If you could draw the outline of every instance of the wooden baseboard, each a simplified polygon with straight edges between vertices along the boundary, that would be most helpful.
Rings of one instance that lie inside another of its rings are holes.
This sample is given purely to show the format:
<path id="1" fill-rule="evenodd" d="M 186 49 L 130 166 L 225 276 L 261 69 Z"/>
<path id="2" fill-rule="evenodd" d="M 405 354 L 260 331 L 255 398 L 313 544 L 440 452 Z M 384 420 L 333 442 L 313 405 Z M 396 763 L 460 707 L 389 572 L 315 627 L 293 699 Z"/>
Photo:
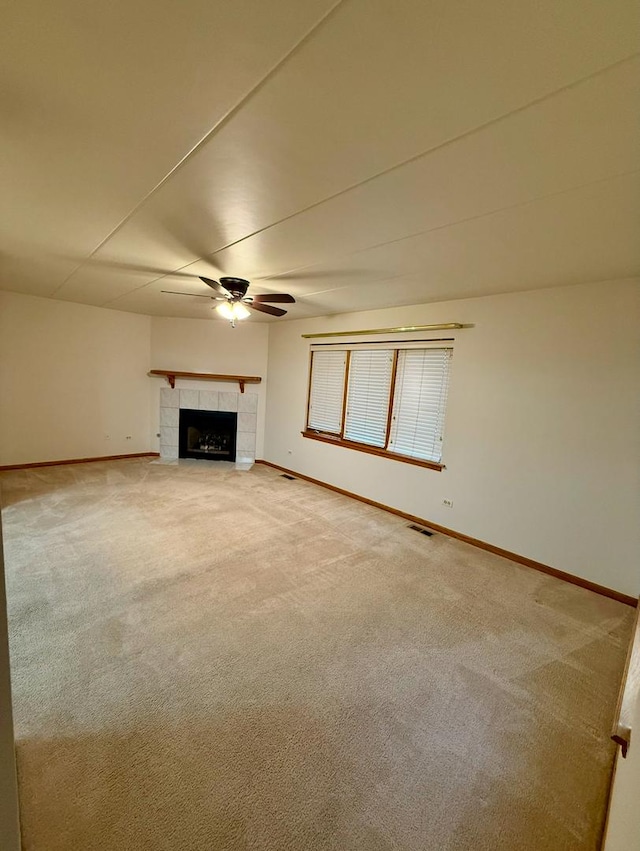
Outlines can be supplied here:
<path id="1" fill-rule="evenodd" d="M 96 462 L 117 460 L 146 457 L 159 457 L 159 453 L 155 452 L 144 452 L 140 453 L 136 453 L 94 457 L 29 463 L 0 466 L 0 472 L 15 470 L 19 470 L 43 467 L 67 465 Z"/>
<path id="2" fill-rule="evenodd" d="M 633 607 L 638 606 L 638 599 L 566 572 L 480 540 L 416 516 L 359 495 L 349 491 L 262 459 L 258 459 L 255 463 L 265 465 L 326 488 L 364 503 L 381 509 L 427 528 L 457 539 L 520 564 L 534 569 Z"/>

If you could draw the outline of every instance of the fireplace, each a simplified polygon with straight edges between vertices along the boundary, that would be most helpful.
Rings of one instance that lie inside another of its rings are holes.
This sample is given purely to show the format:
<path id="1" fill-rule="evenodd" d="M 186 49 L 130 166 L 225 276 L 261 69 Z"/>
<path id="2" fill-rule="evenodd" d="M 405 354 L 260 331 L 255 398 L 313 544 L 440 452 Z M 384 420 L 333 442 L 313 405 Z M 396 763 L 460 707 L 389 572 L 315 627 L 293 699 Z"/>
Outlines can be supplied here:
<path id="1" fill-rule="evenodd" d="M 159 447 L 161 458 L 165 461 L 177 460 L 183 453 L 179 451 L 180 413 L 237 414 L 237 430 L 235 435 L 236 463 L 248 464 L 254 463 L 256 450 L 257 418 L 259 395 L 249 392 L 242 394 L 235 391 L 186 388 L 160 388 L 159 430 Z M 208 454 L 200 457 L 211 459 L 216 457 Z"/>
<path id="2" fill-rule="evenodd" d="M 237 412 L 184 409 L 179 409 L 179 457 L 214 460 L 236 461 Z"/>

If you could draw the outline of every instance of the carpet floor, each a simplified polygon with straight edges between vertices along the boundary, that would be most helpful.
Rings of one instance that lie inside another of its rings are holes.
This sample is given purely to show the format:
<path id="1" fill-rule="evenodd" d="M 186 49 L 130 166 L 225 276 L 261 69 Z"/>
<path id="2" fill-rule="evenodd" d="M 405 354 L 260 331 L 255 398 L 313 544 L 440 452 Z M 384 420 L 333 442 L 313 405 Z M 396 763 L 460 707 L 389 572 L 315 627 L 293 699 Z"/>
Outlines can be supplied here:
<path id="1" fill-rule="evenodd" d="M 614 752 L 608 737 L 634 612 L 630 608 L 442 535 L 420 536 L 402 519 L 298 479 L 290 481 L 262 465 L 245 472 L 206 462 L 167 464 L 140 459 L 8 472 L 1 475 L 22 824 L 25 851 L 468 851 L 595 851 L 599 845 Z"/>

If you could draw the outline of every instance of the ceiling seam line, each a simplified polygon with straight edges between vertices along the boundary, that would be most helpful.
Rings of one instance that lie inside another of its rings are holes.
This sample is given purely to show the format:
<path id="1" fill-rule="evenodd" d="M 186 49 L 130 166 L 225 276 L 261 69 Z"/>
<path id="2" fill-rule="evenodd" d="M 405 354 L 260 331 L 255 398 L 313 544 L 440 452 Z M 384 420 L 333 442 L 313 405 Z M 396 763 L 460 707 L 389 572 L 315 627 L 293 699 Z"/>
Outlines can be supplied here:
<path id="1" fill-rule="evenodd" d="M 503 295 L 513 295 L 544 290 L 572 287 L 581 287 L 596 284 L 602 284 L 613 283 L 638 278 L 636 274 L 632 273 L 623 277 L 605 278 L 592 278 L 575 283 L 558 285 L 554 284 L 537 287 L 532 287 L 525 290 L 497 290 L 477 295 L 467 294 L 452 297 L 446 301 L 457 301 Z M 443 302 L 440 297 L 436 296 L 421 302 L 411 302 L 393 303 L 381 308 L 373 308 L 369 310 L 383 310 L 393 307 L 405 307 L 417 304 L 435 304 Z M 321 317 L 326 314 L 318 314 L 313 316 L 293 317 L 282 317 L 281 321 L 298 321 L 303 319 Z M 407 273 L 393 278 L 379 280 L 379 283 L 398 280 L 399 278 L 408 276 L 412 273 Z M 349 287 L 341 287 L 334 290 L 319 291 L 310 295 L 321 295 L 327 292 L 333 292 L 344 289 Z M 347 312 L 362 312 L 354 308 Z M 162 314 L 153 314 L 157 316 L 162 316 Z"/>
<path id="2" fill-rule="evenodd" d="M 231 120 L 234 116 L 312 37 L 347 0 L 338 0 L 300 39 L 291 49 L 270 68 L 262 78 L 231 107 L 225 113 L 201 139 L 192 146 L 189 150 L 152 189 L 147 192 L 143 197 L 99 243 L 65 279 L 53 292 L 49 297 L 53 297 L 85 264 L 92 257 L 145 205 L 147 201 L 203 147 L 207 144 L 209 140 Z"/>
<path id="3" fill-rule="evenodd" d="M 513 115 L 520 113 L 549 99 L 599 76 L 640 56 L 640 52 L 636 52 L 613 63 L 528 102 L 432 147 L 344 189 L 246 235 L 175 269 L 149 281 L 130 292 L 134 292 L 156 281 L 181 271 L 203 260 L 207 260 L 228 249 L 283 223 L 370 182 L 416 161 L 447 146 L 500 122 Z M 195 151 L 205 144 L 209 136 L 213 136 L 219 125 L 215 126 L 192 150 L 134 209 L 83 261 L 59 286 L 49 297 L 53 297 L 73 276 L 144 204 L 148 199 Z M 344 0 L 339 0 L 303 39 L 281 60 L 281 65 L 322 25 Z M 223 118 L 219 124 L 230 118 L 270 77 L 281 66 L 275 66 L 256 87 Z"/>
<path id="4" fill-rule="evenodd" d="M 390 245 L 423 235 L 457 226 L 494 215 L 523 207 L 593 186 L 640 173 L 640 168 L 617 173 L 553 192 L 511 204 L 444 224 L 434 226 L 383 242 L 357 249 L 345 256 L 353 256 L 360 253 Z M 285 275 L 313 267 L 316 263 L 284 272 L 279 274 Z M 258 280 L 270 280 L 269 276 Z"/>
<path id="5" fill-rule="evenodd" d="M 379 178 L 387 175 L 437 151 L 501 122 L 511 116 L 515 115 L 582 84 L 640 56 L 640 51 L 610 65 L 548 93 L 459 134 L 391 166 L 348 187 L 309 205 L 293 213 L 254 231 L 215 250 L 168 273 L 173 274 L 201 260 L 209 258 L 283 223 Z"/>
<path id="6" fill-rule="evenodd" d="M 340 257 L 351 257 L 367 251 L 373 250 L 428 234 L 492 216 L 504 212 L 516 209 L 586 188 L 640 173 L 640 169 L 631 169 L 633 170 L 618 173 L 554 192 L 532 198 L 452 222 L 432 227 L 384 242 L 379 243 L 359 248 Z M 108 305 L 157 282 L 173 275 L 200 261 L 196 260 L 176 270 L 159 276 L 114 298 L 103 302 L 100 306 Z M 285 275 L 312 268 L 320 263 L 312 263 L 278 274 Z M 266 277 L 255 279 L 262 281 L 272 280 L 272 278 Z M 402 273 L 399 277 L 409 273 Z"/>
<path id="7" fill-rule="evenodd" d="M 383 176 L 414 162 L 434 152 L 502 121 L 510 116 L 522 112 L 559 94 L 576 87 L 640 56 L 640 52 L 636 52 L 620 60 L 544 95 L 534 99 L 521 106 L 493 118 L 486 122 L 434 146 L 361 181 L 261 228 L 249 234 L 227 244 L 209 253 L 156 278 L 129 292 L 134 292 L 163 278 L 179 272 L 200 261 L 209 259 L 226 250 L 283 223 Z M 102 242 L 60 285 L 50 297 L 54 296 L 83 265 L 94 254 L 127 222 L 127 218 L 110 234 Z M 310 36 L 314 29 L 292 49 L 283 62 Z M 319 27 L 338 6 L 338 2 L 315 27 Z M 266 81 L 272 71 L 252 90 L 256 91 Z M 131 212 L 130 217 L 143 205 L 150 194 Z M 203 145 L 208 137 L 204 137 L 198 145 Z M 168 179 L 175 172 L 170 172 L 164 180 Z M 238 110 L 242 104 L 237 104 Z M 102 304 L 112 303 L 109 301 Z"/>

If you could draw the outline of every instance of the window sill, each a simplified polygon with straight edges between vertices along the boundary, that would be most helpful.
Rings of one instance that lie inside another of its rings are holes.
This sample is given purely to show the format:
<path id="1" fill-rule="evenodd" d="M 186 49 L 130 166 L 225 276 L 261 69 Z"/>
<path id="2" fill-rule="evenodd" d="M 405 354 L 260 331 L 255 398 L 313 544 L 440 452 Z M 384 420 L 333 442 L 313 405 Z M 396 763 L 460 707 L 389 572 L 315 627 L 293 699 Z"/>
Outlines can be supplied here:
<path id="1" fill-rule="evenodd" d="M 338 436 L 306 430 L 301 432 L 303 437 L 374 455 L 391 460 L 427 468 L 432 470 L 441 471 L 445 468 L 444 464 L 426 460 L 418 459 L 400 455 L 386 450 L 375 447 L 346 440 Z"/>

